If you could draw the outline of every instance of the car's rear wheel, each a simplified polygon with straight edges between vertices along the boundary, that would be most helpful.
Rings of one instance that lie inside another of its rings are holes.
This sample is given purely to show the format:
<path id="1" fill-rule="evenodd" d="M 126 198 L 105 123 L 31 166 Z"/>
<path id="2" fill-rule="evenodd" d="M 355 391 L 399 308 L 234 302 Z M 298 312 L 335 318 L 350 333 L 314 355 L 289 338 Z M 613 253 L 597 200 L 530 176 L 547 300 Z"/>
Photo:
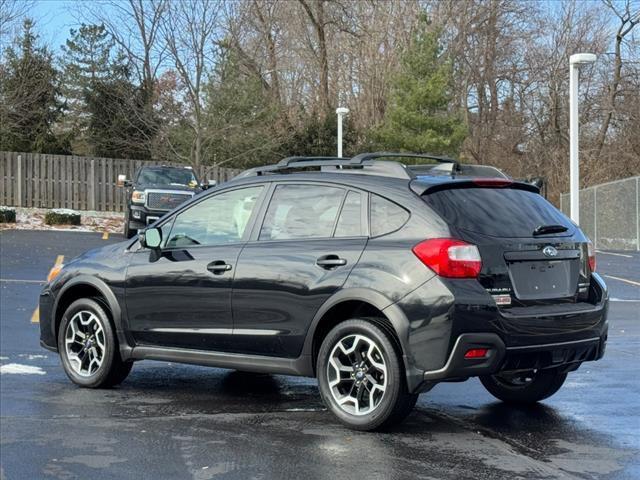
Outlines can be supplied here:
<path id="1" fill-rule="evenodd" d="M 58 333 L 58 348 L 65 373 L 75 383 L 83 387 L 94 388 L 109 387 L 119 384 L 127 377 L 132 367 L 132 362 L 123 362 L 119 353 L 117 339 L 108 316 L 102 306 L 94 299 L 84 298 L 75 301 L 67 308 L 62 319 Z"/>
<path id="2" fill-rule="evenodd" d="M 407 392 L 402 361 L 393 344 L 393 340 L 380 328 L 368 319 L 352 319 L 339 324 L 328 333 L 320 347 L 317 363 L 317 374 L 321 395 L 324 402 L 343 424 L 357 430 L 372 430 L 384 428 L 401 422 L 412 411 L 418 396 Z"/>
<path id="3" fill-rule="evenodd" d="M 495 397 L 505 402 L 524 404 L 534 403 L 548 398 L 554 394 L 560 389 L 567 377 L 567 373 L 561 373 L 553 369 L 511 373 L 507 372 L 495 375 L 480 377 L 481 382 L 486 389 Z"/>

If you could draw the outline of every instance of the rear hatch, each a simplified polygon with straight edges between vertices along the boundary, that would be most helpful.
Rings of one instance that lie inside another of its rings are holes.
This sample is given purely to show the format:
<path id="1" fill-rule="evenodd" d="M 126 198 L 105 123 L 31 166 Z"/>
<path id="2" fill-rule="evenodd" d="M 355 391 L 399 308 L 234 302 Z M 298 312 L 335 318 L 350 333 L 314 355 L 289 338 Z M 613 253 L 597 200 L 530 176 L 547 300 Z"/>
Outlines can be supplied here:
<path id="1" fill-rule="evenodd" d="M 477 246 L 482 258 L 482 268 L 478 280 L 493 297 L 500 308 L 509 309 L 589 301 L 589 285 L 590 269 L 588 261 L 588 239 L 569 219 L 535 191 L 530 185 L 505 181 L 482 180 L 476 181 L 459 181 L 426 189 L 422 196 L 425 202 L 447 222 L 454 236 Z"/>

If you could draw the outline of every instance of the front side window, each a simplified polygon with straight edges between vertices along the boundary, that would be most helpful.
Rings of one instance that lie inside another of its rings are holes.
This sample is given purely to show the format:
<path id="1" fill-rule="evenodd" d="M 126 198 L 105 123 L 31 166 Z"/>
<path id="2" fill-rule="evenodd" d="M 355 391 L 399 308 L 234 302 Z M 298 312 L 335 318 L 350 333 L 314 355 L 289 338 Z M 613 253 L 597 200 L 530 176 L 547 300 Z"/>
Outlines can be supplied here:
<path id="1" fill-rule="evenodd" d="M 249 220 L 263 187 L 257 186 L 230 191 L 219 194 L 202 201 L 176 216 L 166 247 L 181 247 L 199 245 L 218 245 L 241 241 Z"/>
<path id="2" fill-rule="evenodd" d="M 344 190 L 336 187 L 313 185 L 278 185 L 275 190 L 264 219 L 259 238 L 261 240 L 281 240 L 311 238 L 326 238 L 332 236 L 336 222 L 337 215 L 344 196 Z"/>

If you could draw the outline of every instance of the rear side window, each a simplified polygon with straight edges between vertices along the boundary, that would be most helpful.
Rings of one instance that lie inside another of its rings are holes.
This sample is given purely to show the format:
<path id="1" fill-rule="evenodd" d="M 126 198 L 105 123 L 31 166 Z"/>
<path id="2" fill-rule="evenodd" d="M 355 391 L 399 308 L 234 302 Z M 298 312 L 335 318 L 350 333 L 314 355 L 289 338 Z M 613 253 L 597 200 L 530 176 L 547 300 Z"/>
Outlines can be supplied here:
<path id="1" fill-rule="evenodd" d="M 340 188 L 316 185 L 278 185 L 270 202 L 259 236 L 259 240 L 280 240 L 310 238 L 322 238 L 331 237 L 335 227 L 339 209 L 344 195 L 344 190 Z"/>
<path id="2" fill-rule="evenodd" d="M 568 230 L 560 235 L 572 235 L 573 227 L 571 221 L 540 195 L 529 191 L 505 188 L 464 188 L 443 190 L 422 196 L 424 201 L 440 215 L 449 224 L 459 228 L 491 236 L 511 238 L 524 237 L 532 237 L 535 229 L 540 226 L 547 225 L 564 225 Z"/>
<path id="3" fill-rule="evenodd" d="M 409 217 L 409 213 L 401 207 L 394 203 L 377 195 L 371 194 L 370 213 L 371 236 L 377 236 L 386 234 L 397 230 L 405 224 Z"/>
<path id="4" fill-rule="evenodd" d="M 361 193 L 353 191 L 349 191 L 347 195 L 340 214 L 334 236 L 337 237 L 363 236 L 362 217 L 362 208 Z"/>

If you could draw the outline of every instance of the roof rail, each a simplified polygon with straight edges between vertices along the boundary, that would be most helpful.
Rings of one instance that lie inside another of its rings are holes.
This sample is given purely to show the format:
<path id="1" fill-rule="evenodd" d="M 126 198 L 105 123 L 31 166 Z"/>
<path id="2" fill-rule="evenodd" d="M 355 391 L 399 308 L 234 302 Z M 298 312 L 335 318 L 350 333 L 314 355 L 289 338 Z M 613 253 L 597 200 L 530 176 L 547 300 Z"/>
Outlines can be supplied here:
<path id="1" fill-rule="evenodd" d="M 279 166 L 286 167 L 295 162 L 311 162 L 315 161 L 338 160 L 349 160 L 349 158 L 329 156 L 290 156 L 292 157 L 287 157 L 281 160 L 276 164 Z"/>
<path id="2" fill-rule="evenodd" d="M 429 154 L 424 154 L 393 152 L 376 152 L 372 153 L 363 153 L 351 158 L 324 156 L 295 156 L 284 158 L 276 164 L 257 167 L 245 171 L 234 178 L 242 178 L 255 175 L 259 176 L 269 173 L 281 173 L 289 170 L 313 167 L 319 167 L 324 171 L 331 171 L 334 166 L 336 172 L 345 173 L 356 173 L 386 176 L 407 179 L 415 179 L 415 174 L 404 164 L 394 161 L 375 161 L 379 158 L 422 158 L 434 160 L 441 163 L 450 163 L 457 170 L 459 166 L 457 160 L 446 157 Z"/>
<path id="3" fill-rule="evenodd" d="M 405 153 L 401 152 L 375 152 L 371 153 L 362 153 L 352 158 L 352 162 L 361 162 L 381 158 L 421 158 L 434 160 L 440 163 L 452 163 L 457 165 L 459 164 L 458 160 L 449 157 L 436 155 L 425 153 L 413 153 L 409 152 Z"/>

